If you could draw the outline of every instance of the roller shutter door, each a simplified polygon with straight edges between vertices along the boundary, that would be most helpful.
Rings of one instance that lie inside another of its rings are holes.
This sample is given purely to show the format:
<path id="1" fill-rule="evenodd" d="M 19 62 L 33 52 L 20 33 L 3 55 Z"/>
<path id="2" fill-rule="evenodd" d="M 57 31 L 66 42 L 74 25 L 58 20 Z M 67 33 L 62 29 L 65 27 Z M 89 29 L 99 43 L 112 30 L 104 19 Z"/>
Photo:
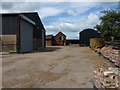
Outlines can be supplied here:
<path id="1" fill-rule="evenodd" d="M 29 52 L 33 50 L 33 25 L 21 19 L 20 22 L 20 52 Z"/>

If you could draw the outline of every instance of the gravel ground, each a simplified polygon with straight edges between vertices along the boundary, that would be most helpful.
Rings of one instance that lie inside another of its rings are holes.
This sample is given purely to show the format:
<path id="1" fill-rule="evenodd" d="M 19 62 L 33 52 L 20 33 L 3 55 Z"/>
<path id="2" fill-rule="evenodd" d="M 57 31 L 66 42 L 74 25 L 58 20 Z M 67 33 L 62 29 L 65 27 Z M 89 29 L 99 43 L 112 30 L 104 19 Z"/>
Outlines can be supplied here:
<path id="1" fill-rule="evenodd" d="M 36 51 L 31 53 L 19 54 L 15 54 L 3 55 L 2 58 L 2 80 L 3 88 L 91 88 L 93 87 L 91 82 L 89 81 L 93 79 L 93 72 L 96 68 L 103 67 L 105 68 L 110 66 L 113 67 L 115 67 L 113 65 L 104 59 L 104 58 L 93 51 L 88 47 L 80 47 L 76 45 L 77 46 L 64 46 L 46 47 L 48 48 L 41 50 L 43 51 Z"/>

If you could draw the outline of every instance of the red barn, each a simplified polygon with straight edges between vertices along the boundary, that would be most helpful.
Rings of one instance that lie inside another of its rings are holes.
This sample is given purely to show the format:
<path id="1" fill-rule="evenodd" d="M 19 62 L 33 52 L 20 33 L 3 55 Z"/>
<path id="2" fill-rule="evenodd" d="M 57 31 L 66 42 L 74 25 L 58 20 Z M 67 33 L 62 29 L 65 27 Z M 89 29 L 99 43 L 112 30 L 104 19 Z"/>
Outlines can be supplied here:
<path id="1" fill-rule="evenodd" d="M 55 45 L 62 46 L 66 45 L 66 35 L 61 32 L 60 32 L 54 36 L 52 35 L 47 35 L 46 38 L 46 45 L 49 46 L 54 46 Z"/>
<path id="2" fill-rule="evenodd" d="M 66 45 L 66 35 L 61 32 L 58 33 L 58 35 L 57 33 L 55 37 L 54 35 L 54 45 L 62 46 Z"/>
<path id="3" fill-rule="evenodd" d="M 47 35 L 46 38 L 46 45 L 48 46 L 52 46 L 53 45 L 54 37 L 53 35 Z"/>

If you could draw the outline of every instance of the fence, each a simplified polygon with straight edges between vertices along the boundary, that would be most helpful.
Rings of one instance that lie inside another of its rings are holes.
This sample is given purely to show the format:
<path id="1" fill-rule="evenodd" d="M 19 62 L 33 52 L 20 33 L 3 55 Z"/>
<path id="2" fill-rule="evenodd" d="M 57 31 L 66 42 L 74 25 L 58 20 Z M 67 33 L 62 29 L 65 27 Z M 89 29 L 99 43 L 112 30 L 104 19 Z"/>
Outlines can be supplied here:
<path id="1" fill-rule="evenodd" d="M 114 49 L 116 49 L 120 50 L 120 40 L 114 40 L 116 41 L 105 42 L 105 44 L 109 46 L 113 46 Z"/>

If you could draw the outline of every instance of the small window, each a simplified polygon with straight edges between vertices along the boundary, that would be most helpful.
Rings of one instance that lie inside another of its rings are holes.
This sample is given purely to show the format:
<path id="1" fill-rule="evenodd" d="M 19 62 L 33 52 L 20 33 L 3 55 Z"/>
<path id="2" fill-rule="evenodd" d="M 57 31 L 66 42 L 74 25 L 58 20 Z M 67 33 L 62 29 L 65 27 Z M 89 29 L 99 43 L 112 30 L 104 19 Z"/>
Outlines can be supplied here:
<path id="1" fill-rule="evenodd" d="M 64 37 L 62 35 L 61 40 L 64 40 Z"/>
<path id="2" fill-rule="evenodd" d="M 64 40 L 64 39 L 63 35 L 62 37 L 59 37 L 59 40 Z"/>
<path id="3" fill-rule="evenodd" d="M 39 29 L 39 27 L 36 28 Z"/>
<path id="4" fill-rule="evenodd" d="M 59 36 L 59 40 L 62 40 L 61 36 L 60 38 Z"/>

